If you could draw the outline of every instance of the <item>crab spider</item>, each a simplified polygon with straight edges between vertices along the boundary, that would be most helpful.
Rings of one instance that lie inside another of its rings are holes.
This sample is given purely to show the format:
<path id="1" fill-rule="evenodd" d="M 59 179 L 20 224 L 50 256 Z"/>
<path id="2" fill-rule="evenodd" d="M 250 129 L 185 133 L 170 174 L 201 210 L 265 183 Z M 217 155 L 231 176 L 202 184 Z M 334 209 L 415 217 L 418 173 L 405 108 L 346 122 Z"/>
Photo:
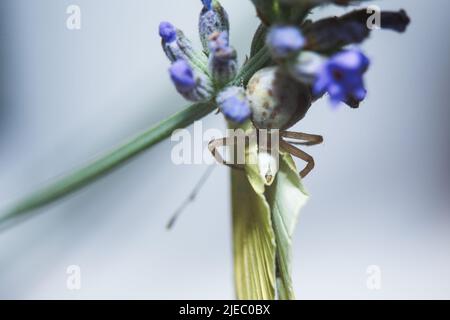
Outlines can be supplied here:
<path id="1" fill-rule="evenodd" d="M 315 165 L 313 157 L 296 146 L 311 146 L 323 143 L 323 136 L 298 132 L 286 131 L 291 127 L 303 119 L 310 107 L 313 101 L 310 88 L 294 80 L 280 69 L 275 67 L 270 67 L 258 71 L 249 81 L 246 92 L 246 96 L 252 113 L 251 120 L 257 132 L 259 152 L 263 149 L 260 139 L 260 131 L 264 130 L 269 133 L 268 141 L 273 141 L 274 134 L 281 150 L 290 154 L 306 162 L 306 166 L 299 174 L 301 178 L 306 177 L 313 169 Z M 218 150 L 219 147 L 233 147 L 236 143 L 236 137 L 231 137 L 212 140 L 208 147 L 213 156 L 218 162 L 235 169 L 243 169 L 243 165 L 232 163 L 225 161 Z M 245 140 L 246 145 L 250 142 L 248 134 Z M 271 149 L 270 143 L 267 150 Z"/>

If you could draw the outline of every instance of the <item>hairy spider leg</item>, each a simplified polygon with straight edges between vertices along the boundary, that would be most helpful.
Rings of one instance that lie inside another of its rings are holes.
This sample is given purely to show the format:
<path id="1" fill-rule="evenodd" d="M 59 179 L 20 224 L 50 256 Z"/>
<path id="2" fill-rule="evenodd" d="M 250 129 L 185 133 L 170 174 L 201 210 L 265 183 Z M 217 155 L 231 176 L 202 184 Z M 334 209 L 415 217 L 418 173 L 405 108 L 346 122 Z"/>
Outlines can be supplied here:
<path id="1" fill-rule="evenodd" d="M 310 146 L 317 145 L 323 143 L 323 137 L 319 135 L 308 134 L 299 132 L 281 131 L 279 136 L 291 139 L 301 140 L 303 141 L 288 141 L 289 143 L 299 145 Z"/>
<path id="2" fill-rule="evenodd" d="M 313 157 L 282 139 L 280 139 L 280 147 L 292 155 L 308 163 L 307 164 L 306 166 L 299 174 L 301 178 L 305 178 L 314 168 L 315 164 Z"/>
<path id="3" fill-rule="evenodd" d="M 209 150 L 217 162 L 238 170 L 244 170 L 244 164 L 239 164 L 229 163 L 223 159 L 223 158 L 218 149 L 220 147 L 226 146 L 231 147 L 235 146 L 236 142 L 236 137 L 223 137 L 225 138 L 215 139 L 209 142 L 208 147 Z M 247 141 L 247 136 L 246 139 Z"/>

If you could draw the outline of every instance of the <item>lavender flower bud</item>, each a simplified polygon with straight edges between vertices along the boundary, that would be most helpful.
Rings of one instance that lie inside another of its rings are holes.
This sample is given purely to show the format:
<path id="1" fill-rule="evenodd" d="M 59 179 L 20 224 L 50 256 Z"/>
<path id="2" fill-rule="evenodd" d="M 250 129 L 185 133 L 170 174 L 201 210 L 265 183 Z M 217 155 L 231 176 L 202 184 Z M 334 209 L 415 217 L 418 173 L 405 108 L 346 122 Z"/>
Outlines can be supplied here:
<path id="1" fill-rule="evenodd" d="M 224 31 L 225 32 L 217 33 L 219 32 L 214 33 L 210 36 L 209 49 L 211 53 L 209 60 L 209 69 L 213 79 L 217 86 L 222 86 L 234 79 L 237 73 L 238 66 L 237 63 L 237 55 L 235 49 L 229 46 L 228 39 L 228 33 Z"/>
<path id="2" fill-rule="evenodd" d="M 199 21 L 199 31 L 201 42 L 206 53 L 210 52 L 209 51 L 209 40 L 212 34 L 219 32 L 226 32 L 229 36 L 229 23 L 228 16 L 225 10 L 221 5 L 218 0 L 202 0 L 203 8 L 200 14 Z"/>
<path id="3" fill-rule="evenodd" d="M 217 96 L 216 101 L 222 113 L 230 120 L 237 123 L 242 123 L 249 119 L 251 115 L 251 110 L 248 102 L 246 98 L 245 90 L 241 87 L 232 86 L 234 87 L 228 87 Z"/>
<path id="4" fill-rule="evenodd" d="M 178 60 L 184 60 L 189 62 L 193 67 L 206 73 L 208 72 L 207 65 L 207 57 L 203 52 L 199 52 L 194 49 L 189 39 L 185 36 L 183 32 L 175 27 L 169 22 L 161 22 L 159 26 L 159 34 L 162 40 L 162 47 L 166 55 L 171 62 L 175 62 Z"/>
<path id="5" fill-rule="evenodd" d="M 299 53 L 305 44 L 305 40 L 300 30 L 293 26 L 275 26 L 268 32 L 266 43 L 274 59 L 286 59 L 294 56 Z"/>
<path id="6" fill-rule="evenodd" d="M 203 74 L 199 72 L 195 72 L 189 64 L 189 63 L 184 60 L 179 60 L 174 62 L 170 68 L 169 71 L 171 78 L 178 92 L 185 98 L 190 101 L 196 102 L 200 102 L 207 101 L 212 97 L 213 93 L 213 89 L 209 79 Z"/>
<path id="7" fill-rule="evenodd" d="M 167 43 L 171 43 L 175 41 L 177 37 L 177 31 L 175 27 L 170 23 L 168 22 L 161 22 L 159 26 L 159 34 L 163 41 Z"/>

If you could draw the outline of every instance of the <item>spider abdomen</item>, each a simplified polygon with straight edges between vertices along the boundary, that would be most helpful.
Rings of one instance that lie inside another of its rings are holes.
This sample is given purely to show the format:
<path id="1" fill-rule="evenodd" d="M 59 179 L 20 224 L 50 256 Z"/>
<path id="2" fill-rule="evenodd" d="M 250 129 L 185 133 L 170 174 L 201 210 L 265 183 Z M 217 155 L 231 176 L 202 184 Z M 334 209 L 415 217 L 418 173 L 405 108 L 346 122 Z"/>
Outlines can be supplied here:
<path id="1" fill-rule="evenodd" d="M 296 81 L 276 67 L 270 67 L 258 71 L 250 80 L 247 87 L 247 96 L 252 112 L 252 120 L 254 125 L 259 129 L 279 129 L 283 130 L 292 126 L 303 118 L 311 105 L 311 97 L 310 88 Z"/>

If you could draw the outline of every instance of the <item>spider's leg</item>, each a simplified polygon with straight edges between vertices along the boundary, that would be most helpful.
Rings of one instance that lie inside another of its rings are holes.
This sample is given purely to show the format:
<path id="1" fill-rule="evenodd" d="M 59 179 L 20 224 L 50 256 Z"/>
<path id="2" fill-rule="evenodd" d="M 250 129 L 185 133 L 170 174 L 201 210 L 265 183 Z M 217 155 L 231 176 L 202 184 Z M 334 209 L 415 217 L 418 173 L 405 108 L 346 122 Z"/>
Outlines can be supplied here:
<path id="1" fill-rule="evenodd" d="M 323 137 L 319 135 L 308 134 L 299 132 L 281 131 L 280 130 L 280 135 L 283 137 L 298 140 L 302 140 L 300 141 L 290 141 L 290 143 L 300 145 L 311 146 L 315 145 L 320 144 L 323 142 Z"/>
<path id="2" fill-rule="evenodd" d="M 209 150 L 217 162 L 228 166 L 232 168 L 240 170 L 244 170 L 244 166 L 239 164 L 229 163 L 223 159 L 223 158 L 218 150 L 219 147 L 226 146 L 234 146 L 235 144 L 235 139 L 233 138 L 219 138 L 221 139 L 216 139 L 209 142 L 208 147 Z"/>
<path id="3" fill-rule="evenodd" d="M 315 163 L 313 157 L 282 139 L 280 139 L 280 144 L 281 148 L 290 153 L 290 154 L 303 160 L 307 163 L 306 167 L 300 172 L 300 177 L 303 178 L 307 176 L 313 169 L 315 165 Z"/>

